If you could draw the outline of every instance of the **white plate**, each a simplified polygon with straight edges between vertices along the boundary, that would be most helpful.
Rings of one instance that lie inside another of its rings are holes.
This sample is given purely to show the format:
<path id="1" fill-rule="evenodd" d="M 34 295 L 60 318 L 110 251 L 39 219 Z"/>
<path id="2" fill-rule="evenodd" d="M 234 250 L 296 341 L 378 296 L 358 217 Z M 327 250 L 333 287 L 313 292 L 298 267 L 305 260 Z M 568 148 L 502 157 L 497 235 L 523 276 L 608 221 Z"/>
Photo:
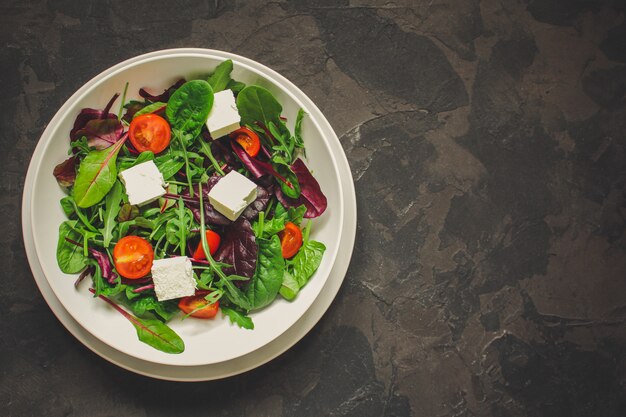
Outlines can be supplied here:
<path id="1" fill-rule="evenodd" d="M 57 298 L 71 316 L 87 331 L 116 350 L 145 361 L 174 366 L 194 366 L 220 363 L 249 354 L 276 339 L 298 321 L 312 304 L 326 283 L 339 250 L 339 241 L 344 223 L 344 198 L 336 157 L 345 155 L 330 149 L 341 145 L 324 116 L 304 93 L 283 77 L 272 70 L 248 59 L 224 52 L 198 49 L 178 49 L 155 52 L 134 58 L 117 65 L 99 75 L 83 86 L 65 103 L 54 117 L 43 134 L 36 151 L 40 157 L 31 159 L 28 175 L 32 175 L 31 213 L 30 218 L 36 255 L 47 282 Z M 129 82 L 129 98 L 142 86 L 166 88 L 180 76 L 191 78 L 208 72 L 225 59 L 233 59 L 234 65 L 233 78 L 251 84 L 260 84 L 271 90 L 283 105 L 284 113 L 293 124 L 297 110 L 301 107 L 309 114 L 302 126 L 307 149 L 308 161 L 328 199 L 329 204 L 326 214 L 315 220 L 312 238 L 325 242 L 327 249 L 322 264 L 317 272 L 295 301 L 290 303 L 279 299 L 267 308 L 253 314 L 255 331 L 245 331 L 231 324 L 222 317 L 211 322 L 196 320 L 173 320 L 170 326 L 185 340 L 186 348 L 182 354 L 172 355 L 158 351 L 138 341 L 134 329 L 125 319 L 100 300 L 93 300 L 84 284 L 78 292 L 73 287 L 75 276 L 63 274 L 58 268 L 56 261 L 56 244 L 59 224 L 66 219 L 57 201 L 64 195 L 51 173 L 55 165 L 65 158 L 68 145 L 68 133 L 78 112 L 85 107 L 102 108 L 113 93 L 122 89 L 125 82 Z"/>
<path id="2" fill-rule="evenodd" d="M 217 364 L 198 366 L 187 366 L 183 367 L 163 365 L 141 360 L 118 351 L 94 337 L 75 321 L 55 296 L 43 273 L 34 248 L 32 230 L 30 223 L 31 197 L 33 178 L 33 173 L 29 172 L 26 177 L 24 188 L 22 211 L 23 232 L 26 252 L 36 282 L 44 298 L 55 315 L 68 330 L 72 334 L 87 347 L 103 358 L 125 369 L 150 377 L 178 381 L 200 381 L 216 379 L 238 374 L 262 365 L 284 352 L 304 336 L 319 320 L 330 305 L 339 290 L 348 267 L 355 239 L 356 225 L 356 203 L 354 187 L 348 163 L 339 143 L 332 143 L 331 148 L 337 157 L 339 172 L 343 187 L 344 205 L 344 228 L 340 240 L 340 251 L 327 281 L 316 301 L 304 316 L 299 319 L 296 324 L 271 342 L 259 349 L 247 355 Z M 36 162 L 41 156 L 42 147 L 37 147 L 32 159 Z"/>

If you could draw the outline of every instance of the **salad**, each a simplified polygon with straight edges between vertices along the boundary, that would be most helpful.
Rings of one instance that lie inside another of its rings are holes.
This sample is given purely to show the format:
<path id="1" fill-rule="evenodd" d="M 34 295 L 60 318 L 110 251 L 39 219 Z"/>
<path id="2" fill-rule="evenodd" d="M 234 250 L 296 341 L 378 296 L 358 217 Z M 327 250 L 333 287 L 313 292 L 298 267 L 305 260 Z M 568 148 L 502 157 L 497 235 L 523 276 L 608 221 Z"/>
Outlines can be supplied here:
<path id="1" fill-rule="evenodd" d="M 59 268 L 66 274 L 79 274 L 75 287 L 89 276 L 91 282 L 90 293 L 111 305 L 135 326 L 139 340 L 166 353 L 184 352 L 184 341 L 166 324 L 173 319 L 212 319 L 220 312 L 243 329 L 254 329 L 251 312 L 269 306 L 278 296 L 292 302 L 320 266 L 326 245 L 310 238 L 311 219 L 323 214 L 327 206 L 326 196 L 304 162 L 305 152 L 301 129 L 305 113 L 302 109 L 298 112 L 292 133 L 282 115 L 282 106 L 268 90 L 256 85 L 246 85 L 231 78 L 233 63 L 227 59 L 204 79 L 180 80 L 158 95 L 143 88 L 138 91 L 143 100 L 125 100 L 128 84 L 124 89 L 117 114 L 110 111 L 119 97 L 117 92 L 103 110 L 85 108 L 80 111 L 69 134 L 69 158 L 55 166 L 53 175 L 68 194 L 59 201 L 68 219 L 60 225 L 56 255 Z"/>

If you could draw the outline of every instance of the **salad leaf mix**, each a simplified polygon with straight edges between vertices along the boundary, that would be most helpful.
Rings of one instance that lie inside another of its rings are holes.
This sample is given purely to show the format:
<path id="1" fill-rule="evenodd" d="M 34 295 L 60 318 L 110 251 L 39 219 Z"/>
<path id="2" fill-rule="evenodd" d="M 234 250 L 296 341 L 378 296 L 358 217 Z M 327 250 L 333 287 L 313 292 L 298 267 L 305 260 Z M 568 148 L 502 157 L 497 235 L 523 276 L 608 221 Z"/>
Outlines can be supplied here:
<path id="1" fill-rule="evenodd" d="M 56 166 L 53 175 L 68 194 L 59 201 L 68 219 L 60 225 L 57 252 L 58 267 L 67 274 L 80 274 L 76 286 L 89 275 L 93 295 L 109 303 L 136 327 L 139 340 L 166 353 L 184 352 L 184 342 L 166 323 L 176 317 L 213 318 L 219 309 L 234 324 L 246 329 L 255 328 L 249 312 L 269 306 L 277 297 L 293 300 L 319 267 L 325 250 L 325 244 L 310 239 L 311 220 L 326 211 L 327 201 L 319 185 L 303 161 L 305 151 L 301 131 L 305 111 L 299 110 L 292 133 L 282 115 L 282 106 L 270 91 L 255 85 L 246 85 L 231 78 L 233 63 L 228 59 L 203 79 L 179 80 L 165 91 L 155 92 L 143 87 L 138 92 L 143 101 L 132 100 L 125 103 L 126 90 L 117 115 L 110 111 L 120 95 L 116 93 L 103 110 L 87 108 L 80 110 L 69 136 L 69 158 Z M 186 255 L 193 263 L 193 275 L 197 290 L 193 296 L 159 302 L 150 273 L 153 261 Z M 211 204 L 209 193 L 224 176 L 234 170 L 256 184 L 256 197 L 233 222 Z M 120 173 L 151 160 L 166 181 L 166 193 L 155 201 L 140 205 L 132 205 Z M 223 137 L 211 137 L 206 124 L 213 106 L 215 93 L 232 90 L 241 120 L 241 128 Z"/>

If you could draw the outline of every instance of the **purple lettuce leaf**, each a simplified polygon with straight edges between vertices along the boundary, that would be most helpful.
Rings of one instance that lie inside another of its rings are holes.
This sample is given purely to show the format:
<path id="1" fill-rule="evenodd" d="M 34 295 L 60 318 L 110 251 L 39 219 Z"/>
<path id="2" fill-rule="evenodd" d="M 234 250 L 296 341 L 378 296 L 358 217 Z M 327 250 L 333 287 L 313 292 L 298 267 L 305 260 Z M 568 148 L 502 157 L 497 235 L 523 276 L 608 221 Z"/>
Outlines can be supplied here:
<path id="1" fill-rule="evenodd" d="M 255 219 L 259 213 L 265 209 L 270 200 L 274 193 L 274 187 L 272 186 L 265 188 L 257 184 L 257 196 L 255 200 L 244 210 L 241 216 L 249 220 Z"/>
<path id="2" fill-rule="evenodd" d="M 63 187 L 69 187 L 73 185 L 76 178 L 76 165 L 77 159 L 75 156 L 71 156 L 71 157 L 64 161 L 59 164 L 54 168 L 53 173 L 59 185 Z"/>
<path id="3" fill-rule="evenodd" d="M 136 113 L 147 105 L 147 103 L 136 101 L 132 101 L 126 105 L 125 108 L 126 110 L 122 118 L 122 120 L 128 122 L 126 123 L 130 123 Z"/>
<path id="4" fill-rule="evenodd" d="M 270 163 L 261 161 L 251 156 L 235 141 L 230 141 L 232 149 L 253 176 L 258 179 L 265 175 L 272 175 L 282 182 L 290 186 L 292 185 L 282 176 L 278 173 Z"/>
<path id="5" fill-rule="evenodd" d="M 204 186 L 202 190 L 203 194 L 203 198 L 205 222 L 212 225 L 218 225 L 222 226 L 231 224 L 231 221 L 220 213 L 210 204 L 208 196 L 209 192 L 217 183 L 221 177 L 216 175 L 214 175 L 209 178 L 206 186 Z M 186 199 L 185 204 L 192 212 L 197 223 L 200 223 L 200 211 L 199 200 L 196 202 L 191 202 Z M 189 197 L 189 190 L 187 189 L 180 193 L 184 197 Z M 198 186 L 194 184 L 194 197 L 198 196 Z"/>
<path id="6" fill-rule="evenodd" d="M 75 120 L 73 127 L 70 132 L 70 140 L 73 141 L 81 137 L 77 132 L 82 129 L 86 126 L 89 121 L 99 119 L 117 119 L 117 116 L 109 111 L 113 103 L 117 98 L 120 95 L 116 93 L 110 100 L 107 104 L 104 110 L 100 110 L 89 108 L 83 108 L 78 115 Z"/>
<path id="7" fill-rule="evenodd" d="M 247 219 L 241 217 L 236 221 L 224 229 L 220 246 L 214 257 L 217 261 L 232 265 L 232 267 L 227 267 L 223 268 L 224 273 L 228 275 L 234 274 L 245 277 L 252 278 L 255 272 L 256 268 L 258 249 L 255 236 L 250 223 Z"/>
<path id="8" fill-rule="evenodd" d="M 158 101 L 166 103 L 169 99 L 172 94 L 186 82 L 185 79 L 181 78 L 175 83 L 169 87 L 160 94 L 153 94 L 144 88 L 139 89 L 139 95 L 143 98 L 149 100 L 153 102 L 157 102 Z"/>
<path id="9" fill-rule="evenodd" d="M 93 249 L 89 249 L 89 252 L 99 265 L 101 269 L 103 278 L 107 280 L 110 284 L 114 284 L 118 277 L 118 275 L 114 272 L 113 267 L 107 254 Z"/>
<path id="10" fill-rule="evenodd" d="M 107 148 L 119 140 L 123 134 L 124 128 L 121 122 L 116 118 L 106 118 L 104 119 L 94 119 L 87 122 L 85 126 L 76 132 L 76 136 L 79 137 L 86 136 L 89 147 L 94 147 L 99 150 Z"/>
<path id="11" fill-rule="evenodd" d="M 314 218 L 319 216 L 327 209 L 327 199 L 321 190 L 319 184 L 312 175 L 302 160 L 299 157 L 291 166 L 292 170 L 297 177 L 301 190 L 300 198 L 294 199 L 285 196 L 279 187 L 276 191 L 276 195 L 281 204 L 287 208 L 298 207 L 304 204 L 307 209 L 304 218 Z"/>

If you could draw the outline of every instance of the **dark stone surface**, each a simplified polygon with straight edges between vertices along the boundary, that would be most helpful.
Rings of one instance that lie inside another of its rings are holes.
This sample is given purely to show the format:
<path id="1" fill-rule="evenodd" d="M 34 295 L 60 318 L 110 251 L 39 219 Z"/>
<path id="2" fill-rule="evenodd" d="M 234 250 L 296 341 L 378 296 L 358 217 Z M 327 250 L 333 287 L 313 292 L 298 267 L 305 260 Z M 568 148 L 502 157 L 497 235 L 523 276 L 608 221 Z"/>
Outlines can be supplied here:
<path id="1" fill-rule="evenodd" d="M 492 0 L 378 1 L 212 2 L 157 2 L 83 1 L 4 1 L 0 7 L 0 73 L 1 217 L 3 221 L 0 298 L 0 415 L 13 416 L 403 416 L 625 416 L 626 412 L 626 82 L 623 2 L 578 0 L 503 2 Z M 340 294 L 319 324 L 295 347 L 263 367 L 219 382 L 181 384 L 148 379 L 115 367 L 80 345 L 53 316 L 34 285 L 24 252 L 19 221 L 21 192 L 27 165 L 38 138 L 57 108 L 88 79 L 119 61 L 150 50 L 187 46 L 217 48 L 251 57 L 283 73 L 303 89 L 322 109 L 340 137 L 354 173 L 359 210 L 357 240 L 353 260 Z"/>

